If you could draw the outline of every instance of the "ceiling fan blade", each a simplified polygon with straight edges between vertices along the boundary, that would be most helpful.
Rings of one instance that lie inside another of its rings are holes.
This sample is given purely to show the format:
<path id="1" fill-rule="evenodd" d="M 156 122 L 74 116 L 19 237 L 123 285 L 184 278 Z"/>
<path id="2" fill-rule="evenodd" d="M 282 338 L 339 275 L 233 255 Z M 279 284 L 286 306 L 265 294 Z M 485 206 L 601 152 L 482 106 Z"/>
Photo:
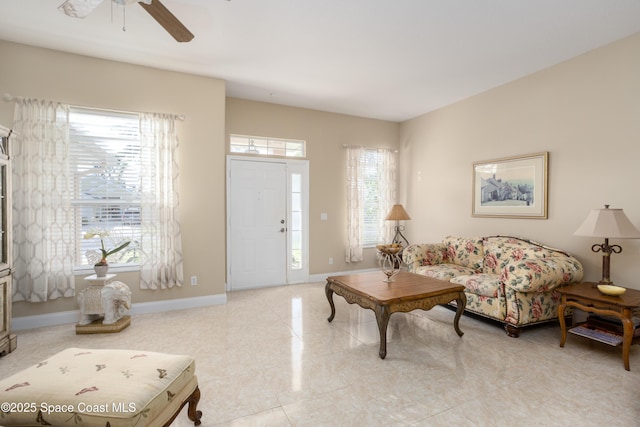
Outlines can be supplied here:
<path id="1" fill-rule="evenodd" d="M 88 15 L 94 10 L 101 4 L 103 0 L 67 0 L 57 8 L 68 16 L 79 18 L 84 18 Z"/>
<path id="2" fill-rule="evenodd" d="M 195 37 L 159 0 L 152 0 L 150 4 L 147 4 L 142 2 L 138 3 L 178 42 L 189 42 Z"/>

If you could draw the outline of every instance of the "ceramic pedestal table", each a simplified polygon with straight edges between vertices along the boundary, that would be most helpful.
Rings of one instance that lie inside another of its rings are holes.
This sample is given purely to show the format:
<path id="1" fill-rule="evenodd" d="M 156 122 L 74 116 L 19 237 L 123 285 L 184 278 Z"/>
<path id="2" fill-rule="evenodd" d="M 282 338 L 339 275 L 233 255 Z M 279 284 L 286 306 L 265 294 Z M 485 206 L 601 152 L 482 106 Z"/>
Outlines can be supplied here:
<path id="1" fill-rule="evenodd" d="M 130 325 L 130 316 L 124 314 L 131 308 L 131 293 L 127 285 L 119 281 L 113 281 L 115 274 L 108 274 L 102 278 L 95 275 L 87 276 L 84 280 L 90 282 L 90 286 L 79 292 L 77 298 L 80 309 L 80 321 L 76 326 L 76 334 L 112 333 L 121 331 Z"/>

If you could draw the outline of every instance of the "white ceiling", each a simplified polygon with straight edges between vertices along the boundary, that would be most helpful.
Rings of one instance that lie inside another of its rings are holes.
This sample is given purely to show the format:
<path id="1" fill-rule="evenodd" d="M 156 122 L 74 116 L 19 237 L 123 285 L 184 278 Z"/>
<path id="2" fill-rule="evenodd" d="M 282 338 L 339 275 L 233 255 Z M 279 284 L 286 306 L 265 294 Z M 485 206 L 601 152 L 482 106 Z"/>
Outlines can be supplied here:
<path id="1" fill-rule="evenodd" d="M 1 0 L 0 5 L 0 39 L 114 60 L 225 79 L 229 96 L 394 121 L 403 121 L 529 74 L 621 38 L 640 32 L 640 0 L 175 0 L 161 0 L 195 35 L 194 41 L 178 44 L 137 4 L 127 6 L 125 12 L 126 31 L 122 31 L 123 11 L 106 0 L 86 19 L 69 18 L 56 8 L 65 0 Z"/>

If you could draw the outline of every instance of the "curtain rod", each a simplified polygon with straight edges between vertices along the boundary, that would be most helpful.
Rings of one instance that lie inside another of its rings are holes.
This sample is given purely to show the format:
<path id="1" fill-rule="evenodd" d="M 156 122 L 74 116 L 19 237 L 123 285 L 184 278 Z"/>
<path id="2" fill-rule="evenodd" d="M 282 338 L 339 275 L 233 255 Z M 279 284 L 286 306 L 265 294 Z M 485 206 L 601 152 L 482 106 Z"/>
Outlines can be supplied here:
<path id="1" fill-rule="evenodd" d="M 80 106 L 72 105 L 75 107 L 89 109 L 106 111 L 118 113 L 132 113 L 131 111 L 116 110 L 112 109 L 93 107 Z M 12 95 L 8 93 L 4 93 L 2 98 L 5 102 L 20 101 L 25 99 L 24 97 L 16 96 Z M 187 118 L 183 115 L 169 114 L 177 119 L 183 121 Z M 142 114 L 141 112 L 133 112 L 133 113 Z M 164 113 L 158 113 L 161 114 L 166 114 Z"/>

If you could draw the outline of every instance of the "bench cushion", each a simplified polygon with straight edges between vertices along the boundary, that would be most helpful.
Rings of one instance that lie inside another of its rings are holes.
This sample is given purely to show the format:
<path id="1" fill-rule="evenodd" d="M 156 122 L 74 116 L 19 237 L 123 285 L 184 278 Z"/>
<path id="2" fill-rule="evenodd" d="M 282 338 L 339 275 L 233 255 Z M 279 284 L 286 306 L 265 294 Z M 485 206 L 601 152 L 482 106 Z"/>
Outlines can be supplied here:
<path id="1" fill-rule="evenodd" d="M 58 426 L 106 426 L 117 427 L 144 426 L 164 419 L 168 420 L 197 386 L 194 359 L 188 356 L 131 350 L 114 350 L 69 348 L 33 366 L 0 381 L 0 393 L 6 402 L 24 406 L 12 412 L 0 412 L 0 425 L 40 425 L 44 422 Z"/>

